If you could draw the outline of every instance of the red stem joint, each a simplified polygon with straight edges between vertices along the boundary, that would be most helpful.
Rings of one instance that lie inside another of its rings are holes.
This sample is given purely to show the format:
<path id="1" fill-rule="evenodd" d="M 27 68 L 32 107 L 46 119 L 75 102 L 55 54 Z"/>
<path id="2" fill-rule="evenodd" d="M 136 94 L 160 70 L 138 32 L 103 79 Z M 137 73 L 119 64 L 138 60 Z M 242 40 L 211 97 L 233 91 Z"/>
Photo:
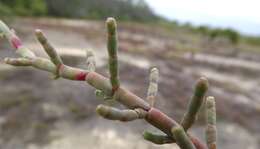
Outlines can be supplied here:
<path id="1" fill-rule="evenodd" d="M 12 46 L 16 49 L 20 48 L 22 45 L 22 43 L 20 39 L 16 36 L 12 37 L 10 41 Z"/>
<path id="2" fill-rule="evenodd" d="M 78 73 L 75 77 L 75 80 L 84 81 L 86 77 L 88 74 L 87 72 L 82 72 Z"/>

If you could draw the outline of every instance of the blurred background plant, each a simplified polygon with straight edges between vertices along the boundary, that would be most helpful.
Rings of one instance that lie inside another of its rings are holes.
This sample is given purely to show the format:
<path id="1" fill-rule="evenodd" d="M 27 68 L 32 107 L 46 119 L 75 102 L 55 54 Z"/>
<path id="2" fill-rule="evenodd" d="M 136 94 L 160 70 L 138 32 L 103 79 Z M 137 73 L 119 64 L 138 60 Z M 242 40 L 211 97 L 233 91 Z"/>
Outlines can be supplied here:
<path id="1" fill-rule="evenodd" d="M 153 13 L 153 12 L 143 0 L 108 0 L 110 1 L 104 0 L 54 0 L 56 1 L 50 0 L 1 0 L 1 7 L 0 9 L 1 15 L 9 15 L 14 14 L 20 16 L 47 16 L 58 17 L 79 18 L 100 19 L 104 19 L 108 16 L 114 16 L 122 20 L 148 21 L 152 21 L 160 18 Z"/>

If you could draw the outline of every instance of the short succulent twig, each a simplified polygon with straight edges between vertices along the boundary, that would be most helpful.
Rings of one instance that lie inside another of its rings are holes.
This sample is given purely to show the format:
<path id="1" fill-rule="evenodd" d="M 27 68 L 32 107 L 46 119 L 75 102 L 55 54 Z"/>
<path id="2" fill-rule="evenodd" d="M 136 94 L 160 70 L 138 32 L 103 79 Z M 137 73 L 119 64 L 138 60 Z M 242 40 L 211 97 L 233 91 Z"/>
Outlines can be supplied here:
<path id="1" fill-rule="evenodd" d="M 146 116 L 147 112 L 142 109 L 136 109 L 132 110 L 128 109 L 126 110 L 122 110 L 115 108 L 103 105 L 99 105 L 96 109 L 97 113 L 103 117 L 110 120 L 117 120 L 126 122 L 127 121 L 132 121 L 138 119 L 142 119 Z"/>
<path id="2" fill-rule="evenodd" d="M 143 138 L 146 140 L 151 142 L 155 144 L 168 144 L 173 143 L 175 142 L 172 138 L 167 135 L 163 135 L 151 133 L 152 132 L 145 131 L 143 134 Z"/>
<path id="3" fill-rule="evenodd" d="M 94 54 L 92 50 L 87 50 L 86 53 L 86 60 L 87 70 L 91 72 L 94 71 L 95 71 L 96 65 L 95 58 Z"/>
<path id="4" fill-rule="evenodd" d="M 186 131 L 192 126 L 195 121 L 197 117 L 197 114 L 204 100 L 204 97 L 206 92 L 208 88 L 208 82 L 206 78 L 205 77 L 201 77 L 197 82 L 195 88 L 194 95 L 192 97 L 188 106 L 188 108 L 181 122 L 181 124 L 185 131 Z"/>
<path id="5" fill-rule="evenodd" d="M 184 129 L 180 126 L 175 126 L 177 127 L 173 127 L 172 130 L 171 130 L 174 137 L 177 143 L 181 149 L 195 149 L 195 147 L 193 143 L 192 143 L 190 139 L 187 135 Z"/>
<path id="6" fill-rule="evenodd" d="M 37 29 L 36 31 L 35 29 L 35 34 L 38 40 L 41 44 L 48 55 L 49 55 L 50 59 L 55 65 L 59 65 L 63 64 L 63 63 L 60 56 L 58 54 L 54 47 L 50 44 L 46 37 L 41 30 Z"/>
<path id="7" fill-rule="evenodd" d="M 211 97 L 207 97 L 206 102 L 207 120 L 206 137 L 206 141 L 209 149 L 216 149 L 217 134 L 216 123 L 216 112 L 215 101 L 214 97 L 210 96 Z"/>
<path id="8" fill-rule="evenodd" d="M 32 66 L 33 62 L 32 60 L 25 58 L 5 58 L 4 61 L 5 63 L 10 65 L 17 66 Z"/>
<path id="9" fill-rule="evenodd" d="M 151 107 L 153 107 L 155 102 L 155 98 L 158 91 L 158 84 L 159 76 L 159 72 L 157 68 L 152 68 L 150 72 L 149 83 L 149 85 L 147 93 L 147 99 Z"/>
<path id="10" fill-rule="evenodd" d="M 109 58 L 109 66 L 110 76 L 110 80 L 112 87 L 112 94 L 119 88 L 120 84 L 119 80 L 118 63 L 117 50 L 118 52 L 117 41 L 117 26 L 116 22 L 114 18 L 108 18 L 106 22 L 107 32 L 107 47 Z"/>
<path id="11" fill-rule="evenodd" d="M 0 35 L 5 37 L 9 42 L 11 46 L 15 49 L 17 50 L 15 51 L 23 57 L 26 58 L 35 58 L 35 54 L 31 51 L 26 50 L 26 48 L 22 45 L 22 41 L 20 39 L 15 33 L 12 29 L 11 31 L 6 24 L 0 20 Z"/>
<path id="12" fill-rule="evenodd" d="M 192 136 L 191 135 L 187 133 L 195 147 L 197 148 L 195 149 L 207 149 L 207 146 L 196 137 Z"/>
<path id="13" fill-rule="evenodd" d="M 49 42 L 46 37 L 41 30 L 37 29 L 35 32 L 35 34 L 38 40 L 41 44 L 46 52 L 49 56 L 51 61 L 56 65 L 56 70 L 57 68 L 56 74 L 55 74 L 58 79 L 59 76 L 59 72 L 60 74 L 59 69 L 62 67 L 63 63 L 61 57 L 59 56 L 57 52 L 54 48 Z"/>

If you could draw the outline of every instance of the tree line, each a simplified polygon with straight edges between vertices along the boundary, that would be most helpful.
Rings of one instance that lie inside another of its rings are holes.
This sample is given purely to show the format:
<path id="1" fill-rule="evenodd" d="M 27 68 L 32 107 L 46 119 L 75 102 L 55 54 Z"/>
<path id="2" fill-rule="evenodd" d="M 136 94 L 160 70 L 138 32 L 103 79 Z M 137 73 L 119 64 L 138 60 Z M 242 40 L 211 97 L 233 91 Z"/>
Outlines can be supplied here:
<path id="1" fill-rule="evenodd" d="M 159 17 L 153 13 L 152 9 L 148 6 L 144 0 L 0 0 L 0 14 L 3 15 L 31 16 L 49 16 L 60 17 L 79 18 L 102 19 L 106 18 L 110 16 L 114 16 L 120 20 L 147 21 L 157 20 Z"/>

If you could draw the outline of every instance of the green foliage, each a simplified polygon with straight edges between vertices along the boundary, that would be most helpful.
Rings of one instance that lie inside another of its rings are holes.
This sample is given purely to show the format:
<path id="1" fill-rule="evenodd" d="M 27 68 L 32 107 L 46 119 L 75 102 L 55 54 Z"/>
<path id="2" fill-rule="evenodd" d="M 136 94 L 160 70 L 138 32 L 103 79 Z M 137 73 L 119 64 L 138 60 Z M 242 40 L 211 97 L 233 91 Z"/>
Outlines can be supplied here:
<path id="1" fill-rule="evenodd" d="M 0 12 L 5 12 L 2 14 L 13 14 L 21 16 L 35 16 L 44 15 L 47 13 L 47 9 L 46 4 L 44 0 L 1 0 L 0 4 L 1 4 L 0 8 Z"/>
<path id="2" fill-rule="evenodd" d="M 208 34 L 211 40 L 215 40 L 214 39 L 219 37 L 223 37 L 229 40 L 232 44 L 236 44 L 238 43 L 240 38 L 240 34 L 236 31 L 232 29 L 222 29 L 216 28 L 218 29 L 212 29 L 208 31 Z"/>
<path id="3" fill-rule="evenodd" d="M 260 46 L 260 37 L 245 37 L 245 42 L 252 45 L 259 46 Z"/>
<path id="4" fill-rule="evenodd" d="M 46 2 L 48 9 L 48 14 L 53 16 L 64 17 L 88 18 L 95 19 L 103 19 L 112 16 L 117 18 L 121 20 L 126 20 L 145 21 L 149 21 L 154 20 L 158 18 L 143 0 L 88 0 L 54 0 L 46 0 Z"/>
<path id="5" fill-rule="evenodd" d="M 3 16 L 8 16 L 12 14 L 12 12 L 10 8 L 6 5 L 1 2 L 0 3 L 0 15 Z"/>
<path id="6" fill-rule="evenodd" d="M 32 0 L 31 3 L 31 9 L 32 15 L 37 15 L 35 16 L 44 15 L 47 13 L 47 9 L 46 4 L 44 0 Z"/>
<path id="7" fill-rule="evenodd" d="M 197 30 L 198 32 L 204 35 L 208 35 L 210 31 L 210 28 L 206 26 L 202 25 L 198 27 Z"/>
<path id="8" fill-rule="evenodd" d="M 223 35 L 228 38 L 231 42 L 233 44 L 237 44 L 239 41 L 240 36 L 239 33 L 231 29 L 224 29 L 223 31 Z"/>
<path id="9" fill-rule="evenodd" d="M 85 0 L 0 0 L 0 15 L 7 15 L 30 16 L 38 16 L 47 15 L 59 17 L 79 18 L 102 19 L 112 16 L 116 17 L 121 20 L 149 21 L 155 20 L 159 18 L 152 11 L 144 1 L 145 0 Z"/>

